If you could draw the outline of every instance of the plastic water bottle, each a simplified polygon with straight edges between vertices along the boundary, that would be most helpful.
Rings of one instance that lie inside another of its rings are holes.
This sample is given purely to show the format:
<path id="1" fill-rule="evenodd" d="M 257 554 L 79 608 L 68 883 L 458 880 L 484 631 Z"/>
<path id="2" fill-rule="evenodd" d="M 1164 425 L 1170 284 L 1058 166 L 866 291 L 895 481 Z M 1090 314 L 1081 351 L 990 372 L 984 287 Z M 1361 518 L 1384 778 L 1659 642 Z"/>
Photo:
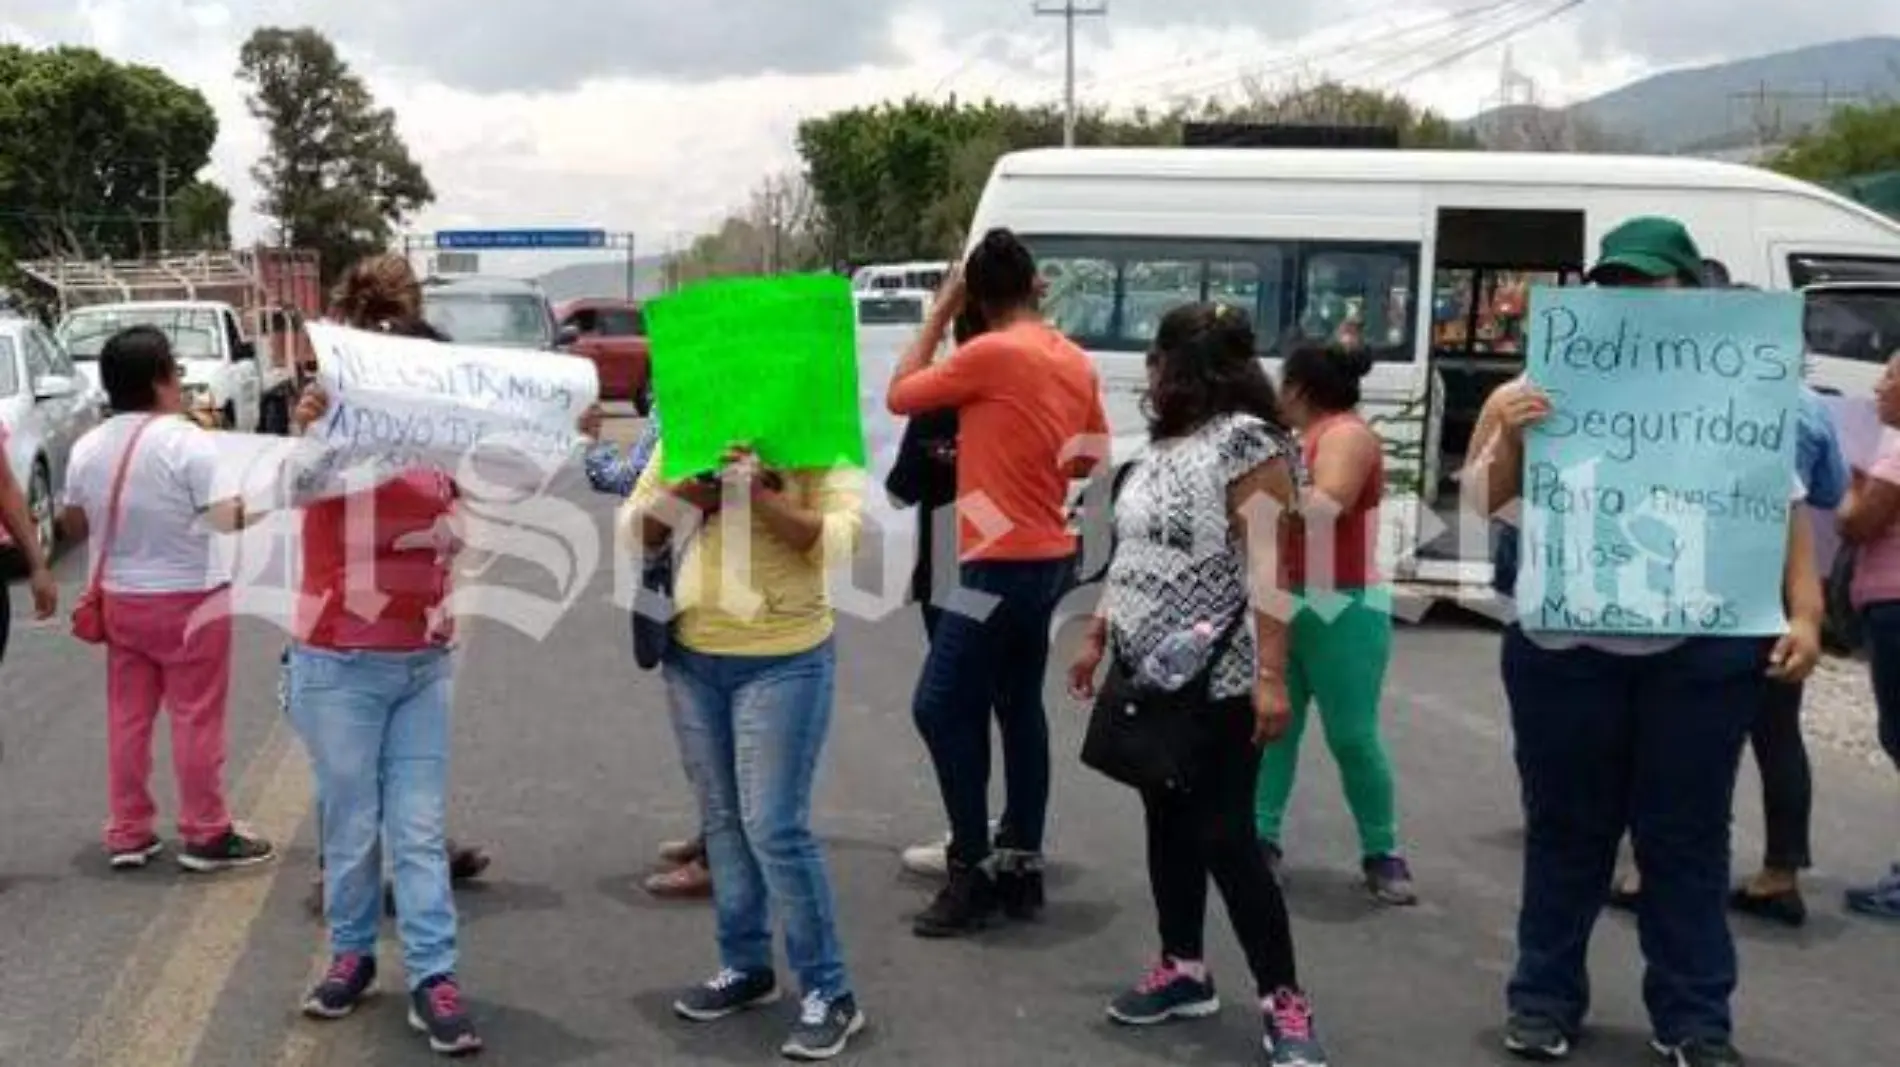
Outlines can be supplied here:
<path id="1" fill-rule="evenodd" d="M 1148 684 L 1163 691 L 1172 692 L 1179 690 L 1200 673 L 1219 634 L 1213 622 L 1204 620 L 1165 636 L 1143 661 L 1139 671 L 1141 678 Z"/>

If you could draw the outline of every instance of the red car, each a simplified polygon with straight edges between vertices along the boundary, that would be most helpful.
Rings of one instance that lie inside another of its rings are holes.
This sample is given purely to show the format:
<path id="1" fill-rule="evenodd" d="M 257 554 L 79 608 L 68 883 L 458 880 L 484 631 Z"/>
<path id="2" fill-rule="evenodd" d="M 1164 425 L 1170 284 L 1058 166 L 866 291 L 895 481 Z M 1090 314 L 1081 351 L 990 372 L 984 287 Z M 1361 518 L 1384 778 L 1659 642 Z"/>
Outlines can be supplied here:
<path id="1" fill-rule="evenodd" d="M 649 414 L 651 403 L 649 345 L 639 304 L 630 301 L 606 298 L 587 298 L 562 303 L 554 309 L 559 326 L 561 347 L 595 361 L 598 369 L 602 400 L 632 401 L 641 415 Z"/>

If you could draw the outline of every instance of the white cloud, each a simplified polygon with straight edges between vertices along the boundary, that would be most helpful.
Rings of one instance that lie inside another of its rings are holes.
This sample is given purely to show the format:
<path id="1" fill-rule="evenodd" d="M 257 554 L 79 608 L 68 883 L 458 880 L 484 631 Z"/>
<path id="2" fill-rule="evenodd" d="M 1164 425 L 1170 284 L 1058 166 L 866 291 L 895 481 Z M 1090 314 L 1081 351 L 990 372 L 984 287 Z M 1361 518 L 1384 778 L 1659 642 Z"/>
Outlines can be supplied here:
<path id="1" fill-rule="evenodd" d="M 478 0 L 450 5 L 411 0 L 397 19 L 385 0 L 251 0 L 85 0 L 54 12 L 38 0 L 0 0 L 0 32 L 27 43 L 71 42 L 158 66 L 207 94 L 223 125 L 210 174 L 237 194 L 239 236 L 262 234 L 248 171 L 263 143 L 233 75 L 241 38 L 261 22 L 325 27 L 382 101 L 398 110 L 400 127 L 437 189 L 439 199 L 415 227 L 586 225 L 636 232 L 649 252 L 709 225 L 770 170 L 796 165 L 791 136 L 800 117 L 913 92 L 1052 102 L 1060 97 L 1060 22 L 1030 16 L 1028 0 L 912 0 L 894 5 L 847 0 L 798 0 L 802 20 L 730 18 L 758 0 L 738 0 L 718 22 L 699 22 L 687 6 L 634 1 L 542 9 L 525 23 L 526 5 L 495 0 L 484 18 L 465 14 Z M 1123 106 L 1234 88 L 1249 74 L 1273 81 L 1329 75 L 1394 86 L 1455 116 L 1474 113 L 1496 95 L 1503 49 L 1483 48 L 1438 71 L 1421 68 L 1509 20 L 1446 22 L 1446 10 L 1473 8 L 1476 0 L 1443 0 L 1407 5 L 1361 0 L 1331 5 L 1273 5 L 1284 17 L 1270 30 L 1257 1 L 1189 5 L 1129 0 L 1081 37 L 1082 96 Z M 1654 69 L 1655 59 L 1719 58 L 1812 39 L 1821 29 L 1794 0 L 1738 0 L 1680 5 L 1694 38 L 1675 34 L 1666 8 L 1630 0 L 1606 0 L 1529 31 L 1514 43 L 1517 66 L 1536 79 L 1544 102 L 1566 102 L 1602 91 Z M 1853 23 L 1826 26 L 1829 33 L 1900 31 L 1900 9 L 1868 5 Z M 552 258 L 490 264 L 501 269 L 539 270 L 558 262 Z M 820 37 L 837 45 L 806 55 L 804 42 Z M 1624 15 L 1643 27 L 1641 39 L 1620 28 Z M 1285 34 L 1322 26 L 1298 46 Z M 1169 14 L 1193 6 L 1193 19 Z M 678 26 L 670 39 L 653 29 Z"/>

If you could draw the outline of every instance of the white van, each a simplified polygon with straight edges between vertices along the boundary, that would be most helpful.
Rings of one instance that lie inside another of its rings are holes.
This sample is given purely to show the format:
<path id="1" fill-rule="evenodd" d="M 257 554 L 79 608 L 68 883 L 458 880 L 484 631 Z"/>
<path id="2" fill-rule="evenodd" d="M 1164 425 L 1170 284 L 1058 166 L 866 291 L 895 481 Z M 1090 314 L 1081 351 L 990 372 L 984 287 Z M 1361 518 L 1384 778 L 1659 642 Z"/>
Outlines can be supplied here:
<path id="1" fill-rule="evenodd" d="M 1398 582 L 1444 585 L 1431 594 L 1489 604 L 1489 532 L 1482 523 L 1459 522 L 1455 484 L 1479 408 L 1491 389 L 1518 372 L 1525 287 L 1578 281 L 1603 233 L 1634 215 L 1668 215 L 1687 224 L 1717 277 L 1772 290 L 1815 287 L 1837 332 L 1814 354 L 1817 386 L 1859 391 L 1900 337 L 1853 339 L 1882 323 L 1900 328 L 1900 283 L 1900 255 L 1900 224 L 1824 190 L 1757 168 L 1690 159 L 1474 152 L 1146 148 L 1029 151 L 999 159 L 976 212 L 971 240 L 994 227 L 1010 227 L 1033 251 L 1049 284 L 1044 311 L 1099 362 L 1119 461 L 1141 448 L 1144 355 L 1163 313 L 1184 302 L 1214 299 L 1246 309 L 1257 323 L 1262 357 L 1272 365 L 1283 338 L 1305 337 L 1366 346 L 1377 360 L 1365 386 L 1365 415 L 1387 441 L 1388 494 L 1380 562 Z"/>

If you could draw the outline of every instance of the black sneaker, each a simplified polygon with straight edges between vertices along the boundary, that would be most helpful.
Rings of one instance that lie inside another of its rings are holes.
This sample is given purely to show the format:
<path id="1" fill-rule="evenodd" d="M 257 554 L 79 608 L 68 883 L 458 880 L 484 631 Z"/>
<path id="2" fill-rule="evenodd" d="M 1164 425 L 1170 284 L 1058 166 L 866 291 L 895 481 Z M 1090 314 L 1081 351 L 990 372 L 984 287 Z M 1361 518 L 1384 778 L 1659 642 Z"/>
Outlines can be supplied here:
<path id="1" fill-rule="evenodd" d="M 376 960 L 371 954 L 345 953 L 334 958 L 326 974 L 305 998 L 302 1008 L 303 1014 L 314 1019 L 334 1020 L 346 1017 L 373 991 L 376 975 Z"/>
<path id="2" fill-rule="evenodd" d="M 443 975 L 428 979 L 412 993 L 408 1020 L 411 1028 L 425 1035 L 432 1051 L 445 1056 L 458 1057 L 480 1052 L 483 1045 L 464 1007 L 459 986 L 453 976 Z"/>
<path id="3" fill-rule="evenodd" d="M 1526 1015 L 1513 1015 L 1507 1022 L 1504 1038 L 1504 1047 L 1509 1053 L 1521 1059 L 1538 1062 L 1557 1062 L 1568 1058 L 1572 1050 L 1570 1038 L 1559 1024 L 1545 1017 Z"/>
<path id="4" fill-rule="evenodd" d="M 113 870 L 132 870 L 145 868 L 164 851 L 164 844 L 158 837 L 152 837 L 142 845 L 132 848 L 111 850 L 108 861 Z"/>
<path id="5" fill-rule="evenodd" d="M 1807 921 L 1808 911 L 1804 898 L 1799 889 L 1768 895 L 1756 894 L 1744 885 L 1734 890 L 1728 903 L 1732 911 L 1792 928 L 1801 928 Z"/>
<path id="6" fill-rule="evenodd" d="M 803 1002 L 799 1019 L 781 1050 L 782 1055 L 793 1060 L 816 1062 L 832 1059 L 844 1051 L 851 1038 L 864 1029 L 867 1020 L 850 994 L 828 1001 L 820 994 L 813 993 L 806 996 Z"/>
<path id="7" fill-rule="evenodd" d="M 1046 899 L 1042 861 L 1039 854 L 1016 852 L 998 852 L 997 871 L 994 877 L 994 889 L 996 901 L 1004 915 L 1013 920 L 1032 921 L 1040 917 L 1046 905 Z"/>
<path id="8" fill-rule="evenodd" d="M 1130 1026 L 1150 1026 L 1178 1019 L 1196 1019 L 1209 1017 L 1219 1012 L 1221 1005 L 1211 978 L 1196 979 L 1182 972 L 1174 961 L 1164 959 L 1130 990 L 1117 997 L 1107 1008 L 1109 1019 Z"/>
<path id="9" fill-rule="evenodd" d="M 1706 1038 L 1699 1038 L 1676 1046 L 1670 1046 L 1658 1041 L 1652 1041 L 1652 1047 L 1664 1063 L 1672 1067 L 1742 1067 L 1745 1058 L 1726 1040 Z"/>
<path id="10" fill-rule="evenodd" d="M 673 1005 L 674 1012 L 682 1018 L 697 1022 L 713 1022 L 747 1010 L 775 1003 L 780 995 L 774 972 L 768 970 L 746 973 L 725 967 L 709 981 L 684 993 Z"/>
<path id="11" fill-rule="evenodd" d="M 269 862 L 277 857 L 272 843 L 261 838 L 243 834 L 232 828 L 216 841 L 208 844 L 187 846 L 179 855 L 178 862 L 186 870 L 198 873 L 211 873 L 255 866 Z"/>
<path id="12" fill-rule="evenodd" d="M 954 863 L 949 871 L 948 882 L 927 909 L 915 919 L 913 929 L 917 937 L 928 939 L 946 939 L 964 936 L 982 929 L 996 910 L 996 887 L 989 875 L 980 869 Z"/>

